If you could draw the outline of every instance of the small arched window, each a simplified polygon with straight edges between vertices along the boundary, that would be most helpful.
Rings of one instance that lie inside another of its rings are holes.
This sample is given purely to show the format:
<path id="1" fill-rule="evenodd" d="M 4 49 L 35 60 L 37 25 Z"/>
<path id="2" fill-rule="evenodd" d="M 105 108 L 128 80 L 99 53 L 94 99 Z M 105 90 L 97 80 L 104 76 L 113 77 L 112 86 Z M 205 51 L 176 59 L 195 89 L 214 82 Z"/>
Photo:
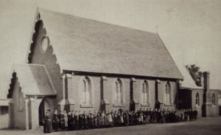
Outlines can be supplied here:
<path id="1" fill-rule="evenodd" d="M 115 103 L 118 104 L 123 104 L 123 96 L 122 83 L 120 79 L 117 79 L 115 82 Z"/>
<path id="2" fill-rule="evenodd" d="M 199 98 L 199 93 L 197 93 L 196 96 L 196 105 L 200 106 L 198 105 L 200 105 Z"/>
<path id="3" fill-rule="evenodd" d="M 142 84 L 142 103 L 144 104 L 148 104 L 149 102 L 149 90 L 147 81 L 144 81 Z"/>
<path id="4" fill-rule="evenodd" d="M 167 82 L 165 86 L 166 100 L 166 104 L 171 104 L 171 87 L 169 82 Z"/>
<path id="5" fill-rule="evenodd" d="M 90 79 L 87 77 L 86 76 L 83 80 L 83 104 L 88 104 L 86 105 L 92 104 L 92 99 L 91 84 Z"/>
<path id="6" fill-rule="evenodd" d="M 213 92 L 212 99 L 212 104 L 215 105 L 216 105 L 215 102 L 215 94 Z"/>

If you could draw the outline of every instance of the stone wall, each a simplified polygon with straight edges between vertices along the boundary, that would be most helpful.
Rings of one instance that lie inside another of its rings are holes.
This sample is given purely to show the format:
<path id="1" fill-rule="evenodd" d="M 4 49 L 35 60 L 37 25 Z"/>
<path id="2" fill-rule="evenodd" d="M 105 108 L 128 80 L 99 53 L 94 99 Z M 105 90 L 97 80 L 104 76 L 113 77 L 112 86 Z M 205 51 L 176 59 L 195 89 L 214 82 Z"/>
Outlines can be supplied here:
<path id="1" fill-rule="evenodd" d="M 41 46 L 42 38 L 46 36 L 46 31 L 43 27 L 43 23 L 41 21 L 37 23 L 36 32 L 36 37 L 34 40 L 33 38 L 34 42 L 32 45 L 33 49 L 34 47 L 32 54 L 32 59 L 30 60 L 30 64 L 40 64 L 45 65 L 52 80 L 52 82 L 57 92 L 56 101 L 54 102 L 56 106 L 58 102 L 64 98 L 64 95 L 62 85 L 63 87 L 62 81 L 60 67 L 56 57 L 56 54 L 54 54 L 52 46 L 54 45 L 49 45 L 46 51 L 42 51 Z M 50 39 L 50 35 L 48 35 L 49 37 L 49 41 Z"/>

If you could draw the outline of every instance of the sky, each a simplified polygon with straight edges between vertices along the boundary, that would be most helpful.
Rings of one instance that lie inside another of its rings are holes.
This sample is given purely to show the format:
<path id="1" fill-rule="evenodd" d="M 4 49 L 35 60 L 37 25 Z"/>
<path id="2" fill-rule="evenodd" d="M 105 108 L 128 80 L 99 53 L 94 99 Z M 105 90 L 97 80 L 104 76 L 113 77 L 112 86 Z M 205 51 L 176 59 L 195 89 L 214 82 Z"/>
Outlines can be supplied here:
<path id="1" fill-rule="evenodd" d="M 219 0 L 15 0 L 0 0 L 0 80 L 0 86 L 7 85 L 10 80 L 10 71 L 13 63 L 25 63 L 25 59 L 27 54 L 27 49 L 30 44 L 32 33 L 36 8 L 39 7 L 91 19 L 118 25 L 150 32 L 158 33 L 164 43 L 175 61 L 178 67 L 185 65 L 194 64 L 198 65 L 202 71 L 210 71 L 213 86 L 221 88 L 221 65 L 220 61 L 221 57 L 221 1 Z"/>

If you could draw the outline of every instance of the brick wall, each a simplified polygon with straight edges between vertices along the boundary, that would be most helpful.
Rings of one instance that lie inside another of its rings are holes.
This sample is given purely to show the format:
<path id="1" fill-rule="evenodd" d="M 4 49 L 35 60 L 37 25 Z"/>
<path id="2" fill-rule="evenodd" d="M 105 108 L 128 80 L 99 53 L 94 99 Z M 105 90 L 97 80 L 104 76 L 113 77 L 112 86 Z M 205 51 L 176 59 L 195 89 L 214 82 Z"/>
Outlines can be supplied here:
<path id="1" fill-rule="evenodd" d="M 17 78 L 16 77 L 16 81 L 13 89 L 12 100 L 13 98 L 13 107 L 12 111 L 14 112 L 10 113 L 14 116 L 9 116 L 13 118 L 14 119 L 10 122 L 13 122 L 13 128 L 18 128 L 25 129 L 26 127 L 26 109 L 27 109 L 25 105 L 25 101 L 24 100 L 22 101 L 23 103 L 22 109 L 19 109 L 19 103 L 18 105 L 19 95 L 19 89 L 20 85 Z"/>
<path id="2" fill-rule="evenodd" d="M 120 77 L 120 81 L 122 82 L 123 88 L 123 105 L 117 105 L 115 101 L 115 81 L 119 78 L 117 77 L 112 77 L 106 76 L 104 82 L 103 79 L 105 77 L 99 76 L 87 76 L 90 80 L 91 82 L 92 94 L 92 98 L 93 102 L 92 106 L 85 106 L 87 107 L 82 106 L 83 94 L 83 80 L 86 76 L 86 75 L 82 75 L 72 74 L 72 76 L 70 80 L 69 78 L 70 83 L 68 85 L 68 99 L 72 99 L 74 101 L 74 105 L 71 110 L 81 110 L 81 112 L 90 110 L 92 111 L 101 109 L 102 101 L 103 103 L 102 98 L 104 99 L 105 105 L 106 110 L 113 110 L 113 111 L 117 110 L 121 108 L 125 110 L 129 110 L 130 109 L 131 99 L 132 97 L 136 102 L 136 107 L 135 109 L 137 110 L 141 108 L 155 108 L 156 100 L 155 93 L 156 95 L 156 80 L 147 79 L 149 91 L 149 104 L 147 105 L 142 105 L 142 82 L 146 79 L 134 79 L 136 80 L 132 82 L 134 86 L 131 85 L 132 79 L 130 78 Z M 170 105 L 165 105 L 165 101 L 163 100 L 163 105 L 165 106 L 162 108 L 170 108 L 175 109 L 177 89 L 177 86 L 175 81 L 170 81 L 171 87 L 171 101 L 172 101 Z M 162 98 L 164 99 L 165 92 L 165 85 L 168 81 L 161 81 L 161 83 L 159 91 L 161 92 Z M 131 95 L 131 92 L 132 88 L 130 87 L 133 87 L 133 95 Z M 103 93 L 103 98 L 102 96 Z"/>
<path id="3" fill-rule="evenodd" d="M 215 105 L 211 104 L 213 105 L 210 106 L 209 110 L 209 114 L 207 115 L 214 117 L 215 116 L 219 116 L 219 110 L 218 99 L 218 95 L 219 91 L 217 90 L 209 90 L 209 101 L 212 103 L 212 96 L 214 93 L 215 97 Z"/>
<path id="4" fill-rule="evenodd" d="M 203 102 L 203 90 L 201 89 L 194 89 L 196 90 L 192 90 L 191 93 L 192 93 L 191 96 L 192 97 L 191 104 L 191 109 L 199 111 L 198 112 L 198 117 L 202 117 L 203 114 L 202 109 L 204 103 Z M 199 105 L 200 106 L 196 105 L 196 96 L 197 92 L 199 95 Z"/>

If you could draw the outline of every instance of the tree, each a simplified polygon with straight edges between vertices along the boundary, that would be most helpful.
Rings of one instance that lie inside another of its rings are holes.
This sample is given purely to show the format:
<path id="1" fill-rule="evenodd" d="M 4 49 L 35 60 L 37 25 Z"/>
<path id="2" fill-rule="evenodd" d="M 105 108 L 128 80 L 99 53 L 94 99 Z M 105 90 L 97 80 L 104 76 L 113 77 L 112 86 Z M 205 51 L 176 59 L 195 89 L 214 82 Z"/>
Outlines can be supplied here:
<path id="1" fill-rule="evenodd" d="M 187 64 L 186 68 L 190 71 L 189 72 L 194 81 L 197 86 L 202 86 L 203 82 L 202 81 L 203 72 L 200 71 L 200 67 L 199 67 L 194 64 L 193 64 L 189 66 Z"/>

